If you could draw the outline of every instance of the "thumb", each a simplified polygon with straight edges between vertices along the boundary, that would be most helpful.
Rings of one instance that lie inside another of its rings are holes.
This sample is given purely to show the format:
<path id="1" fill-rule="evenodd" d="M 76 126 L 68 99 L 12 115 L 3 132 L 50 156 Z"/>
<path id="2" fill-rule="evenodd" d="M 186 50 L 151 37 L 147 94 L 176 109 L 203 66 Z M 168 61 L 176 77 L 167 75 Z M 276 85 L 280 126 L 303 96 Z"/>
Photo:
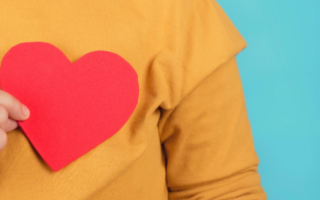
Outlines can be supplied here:
<path id="1" fill-rule="evenodd" d="M 27 119 L 29 117 L 30 113 L 30 112 L 26 105 L 22 104 L 21 105 L 22 115 L 22 119 Z"/>
<path id="2" fill-rule="evenodd" d="M 0 105 L 4 107 L 7 111 L 10 118 L 16 120 L 24 120 L 28 118 L 30 114 L 30 112 L 28 108 L 13 96 L 6 92 L 2 90 L 0 92 Z"/>

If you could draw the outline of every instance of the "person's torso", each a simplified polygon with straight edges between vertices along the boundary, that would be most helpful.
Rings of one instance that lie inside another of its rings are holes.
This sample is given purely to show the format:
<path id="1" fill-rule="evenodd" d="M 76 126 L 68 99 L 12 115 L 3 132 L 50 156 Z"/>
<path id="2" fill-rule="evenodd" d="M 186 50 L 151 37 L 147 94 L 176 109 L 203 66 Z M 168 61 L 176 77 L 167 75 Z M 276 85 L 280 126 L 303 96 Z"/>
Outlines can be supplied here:
<path id="1" fill-rule="evenodd" d="M 33 42 L 38 41 L 50 43 L 58 48 L 73 62 L 87 53 L 97 50 L 104 50 L 116 53 L 128 61 L 138 74 L 140 90 L 138 104 L 130 118 L 116 134 L 73 162 L 57 172 L 53 172 L 41 158 L 20 129 L 8 133 L 8 143 L 6 147 L 0 154 L 0 199 L 60 199 L 157 199 L 162 200 L 167 199 L 167 190 L 165 172 L 165 157 L 162 149 L 157 125 L 161 114 L 159 107 L 171 108 L 176 102 L 177 98 L 171 96 L 170 92 L 180 90 L 179 85 L 171 81 L 175 78 L 180 80 L 179 73 L 174 66 L 179 53 L 179 34 L 181 21 L 178 3 L 170 3 L 166 1 L 40 1 L 33 0 L 20 1 L 5 0 L 0 2 L 0 60 L 11 47 L 22 42 Z"/>

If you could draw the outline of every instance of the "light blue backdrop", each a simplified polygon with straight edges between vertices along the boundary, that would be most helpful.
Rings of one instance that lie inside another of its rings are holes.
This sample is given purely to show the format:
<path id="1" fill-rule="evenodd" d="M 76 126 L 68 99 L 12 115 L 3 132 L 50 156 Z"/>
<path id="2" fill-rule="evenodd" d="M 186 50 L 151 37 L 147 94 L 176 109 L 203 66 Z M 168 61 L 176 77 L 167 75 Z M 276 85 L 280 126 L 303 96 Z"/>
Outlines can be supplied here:
<path id="1" fill-rule="evenodd" d="M 320 49 L 320 0 L 306 0 L 302 1 L 292 0 L 218 0 L 219 3 L 245 38 L 248 44 L 248 48 L 238 55 L 238 63 L 245 93 L 247 106 L 254 136 L 256 149 L 260 158 L 260 170 L 262 182 L 269 200 L 320 200 Z"/>

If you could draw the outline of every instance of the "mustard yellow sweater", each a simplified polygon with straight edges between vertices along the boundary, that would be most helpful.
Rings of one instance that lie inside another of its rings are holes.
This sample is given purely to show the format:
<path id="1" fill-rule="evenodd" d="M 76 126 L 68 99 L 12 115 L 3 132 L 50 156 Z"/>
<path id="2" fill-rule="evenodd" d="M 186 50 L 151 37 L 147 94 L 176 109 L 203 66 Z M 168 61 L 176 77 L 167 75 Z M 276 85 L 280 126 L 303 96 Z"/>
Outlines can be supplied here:
<path id="1" fill-rule="evenodd" d="M 184 199 L 193 200 L 200 199 L 265 200 L 266 195 L 261 185 L 257 168 L 259 160 L 255 151 L 239 73 L 235 57 L 247 44 L 215 0 L 137 0 L 133 1 L 115 0 L 45 0 L 0 0 L 0 60 L 12 46 L 22 42 L 42 41 L 55 45 L 73 62 L 88 52 L 99 50 L 115 52 L 129 62 L 138 74 L 140 88 L 139 101 L 133 114 L 123 127 L 113 136 L 56 173 L 39 156 L 20 128 L 8 133 L 8 143 L 4 150 L 0 152 L 0 200 L 80 200 L 84 199 L 91 200 L 113 199 L 118 200 L 171 200 Z"/>

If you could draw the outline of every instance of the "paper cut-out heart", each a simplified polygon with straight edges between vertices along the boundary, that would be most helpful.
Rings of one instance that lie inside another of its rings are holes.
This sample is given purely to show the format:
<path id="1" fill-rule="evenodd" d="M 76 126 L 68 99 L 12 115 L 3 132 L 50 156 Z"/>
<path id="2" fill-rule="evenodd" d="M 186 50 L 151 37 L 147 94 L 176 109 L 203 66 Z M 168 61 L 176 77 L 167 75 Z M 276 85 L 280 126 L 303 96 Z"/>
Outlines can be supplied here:
<path id="1" fill-rule="evenodd" d="M 12 47 L 5 55 L 2 60 L 0 70 L 0 81 L 1 89 L 13 95 L 30 109 L 30 117 L 25 121 L 17 121 L 31 143 L 43 159 L 54 171 L 58 171 L 83 155 L 119 131 L 131 116 L 137 105 L 139 93 L 138 75 L 132 66 L 120 56 L 108 51 L 94 51 L 86 54 L 73 63 L 57 48 L 49 43 L 39 42 L 25 42 Z"/>

